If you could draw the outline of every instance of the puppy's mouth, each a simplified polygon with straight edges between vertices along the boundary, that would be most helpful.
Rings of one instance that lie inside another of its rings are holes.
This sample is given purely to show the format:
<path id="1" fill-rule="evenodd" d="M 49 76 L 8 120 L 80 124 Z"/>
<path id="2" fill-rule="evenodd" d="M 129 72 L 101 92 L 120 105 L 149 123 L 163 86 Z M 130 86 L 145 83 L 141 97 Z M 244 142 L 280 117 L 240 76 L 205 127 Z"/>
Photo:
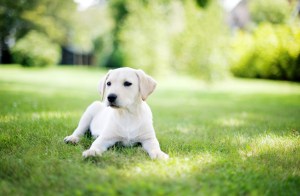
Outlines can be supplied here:
<path id="1" fill-rule="evenodd" d="M 110 107 L 116 109 L 120 108 L 120 106 L 119 106 L 114 103 L 108 103 L 108 107 Z"/>

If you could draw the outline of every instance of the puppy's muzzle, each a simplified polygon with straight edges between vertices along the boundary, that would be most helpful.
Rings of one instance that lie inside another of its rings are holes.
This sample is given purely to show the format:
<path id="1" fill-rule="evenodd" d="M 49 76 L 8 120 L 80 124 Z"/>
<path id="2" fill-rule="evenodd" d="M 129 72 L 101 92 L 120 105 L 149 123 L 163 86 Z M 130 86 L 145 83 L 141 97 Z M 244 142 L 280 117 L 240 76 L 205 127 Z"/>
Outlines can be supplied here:
<path id="1" fill-rule="evenodd" d="M 115 94 L 109 94 L 107 98 L 108 102 L 111 104 L 115 103 L 116 99 L 117 99 L 117 95 Z"/>

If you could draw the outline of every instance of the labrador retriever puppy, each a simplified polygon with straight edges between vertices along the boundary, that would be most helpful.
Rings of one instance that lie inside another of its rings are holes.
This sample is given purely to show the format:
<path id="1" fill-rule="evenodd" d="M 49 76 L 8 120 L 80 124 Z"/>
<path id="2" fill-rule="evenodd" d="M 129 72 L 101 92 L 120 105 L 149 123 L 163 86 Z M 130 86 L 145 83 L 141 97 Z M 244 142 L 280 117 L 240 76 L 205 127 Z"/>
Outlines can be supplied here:
<path id="1" fill-rule="evenodd" d="M 155 134 L 152 121 L 152 113 L 149 107 L 145 101 L 150 94 L 152 93 L 156 86 L 156 82 L 141 70 L 137 70 L 130 68 L 119 68 L 114 70 L 109 71 L 104 78 L 100 80 L 98 89 L 102 97 L 102 102 L 96 101 L 88 107 L 82 116 L 77 127 L 72 135 L 68 136 L 63 140 L 67 143 L 71 143 L 75 144 L 79 142 L 79 138 L 89 129 L 93 137 L 96 138 L 89 149 L 83 152 L 83 157 L 86 158 L 92 156 L 100 156 L 111 146 L 120 141 L 125 146 L 137 143 L 141 143 L 143 147 L 152 159 L 167 159 L 169 156 L 160 149 L 160 146 Z"/>

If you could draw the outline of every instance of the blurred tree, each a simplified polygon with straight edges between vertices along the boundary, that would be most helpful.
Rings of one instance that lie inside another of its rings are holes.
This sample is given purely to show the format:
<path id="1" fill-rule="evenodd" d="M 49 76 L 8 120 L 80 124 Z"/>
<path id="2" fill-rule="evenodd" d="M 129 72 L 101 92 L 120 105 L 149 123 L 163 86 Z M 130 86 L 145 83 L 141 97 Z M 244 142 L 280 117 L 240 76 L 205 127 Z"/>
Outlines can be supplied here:
<path id="1" fill-rule="evenodd" d="M 44 35 L 46 34 L 39 33 L 33 30 L 32 30 L 16 43 L 12 49 L 11 48 L 14 61 L 16 63 L 20 64 L 24 66 L 39 66 L 41 67 L 51 65 L 55 65 L 60 59 L 61 52 L 60 49 L 59 45 L 52 42 Z"/>
<path id="2" fill-rule="evenodd" d="M 112 21 L 107 10 L 107 6 L 103 5 L 98 5 L 100 6 L 95 6 L 90 8 L 83 11 L 78 11 L 74 12 L 69 20 L 68 24 L 69 26 L 68 31 L 67 44 L 71 45 L 76 48 L 82 51 L 86 52 L 90 52 L 94 50 L 95 39 L 96 40 L 104 38 L 107 34 L 109 34 L 112 28 Z M 102 51 L 97 51 L 100 52 Z"/>
<path id="3" fill-rule="evenodd" d="M 182 32 L 175 36 L 172 47 L 173 53 L 172 64 L 177 69 L 209 80 L 213 80 L 217 78 L 223 77 L 226 72 L 227 62 L 226 54 L 228 42 L 228 27 L 225 25 L 223 12 L 217 1 L 211 1 L 205 9 L 200 7 L 193 1 L 187 1 L 183 4 L 184 8 L 184 27 Z"/>
<path id="4" fill-rule="evenodd" d="M 113 40 L 112 41 L 112 52 L 110 55 L 107 60 L 106 66 L 111 67 L 119 67 L 123 66 L 124 62 L 123 55 L 121 51 L 120 50 L 119 41 L 118 37 L 121 30 L 122 25 L 126 18 L 129 12 L 128 9 L 127 4 L 131 1 L 127 0 L 110 0 L 112 1 L 108 1 L 109 6 L 111 15 L 113 17 L 114 21 L 114 26 L 111 32 Z"/>
<path id="5" fill-rule="evenodd" d="M 67 32 L 70 16 L 70 12 L 75 11 L 75 6 L 74 2 L 70 0 L 66 1 L 52 0 L 17 0 L 13 1 L 9 0 L 2 0 L 0 4 L 0 46 L 2 51 L 1 53 L 2 59 L 6 57 L 2 54 L 9 55 L 5 52 L 9 50 L 9 41 L 17 40 L 17 41 L 27 34 L 30 31 L 34 29 L 40 32 L 45 34 L 49 39 L 58 43 L 65 43 L 66 39 Z"/>
<path id="6" fill-rule="evenodd" d="M 251 32 L 238 31 L 232 42 L 231 63 L 231 72 L 236 76 L 243 77 L 260 78 L 286 80 L 300 81 L 300 35 L 299 20 L 292 18 L 292 14 L 294 7 L 300 1 L 292 0 L 266 0 L 264 1 L 254 0 L 249 1 L 250 12 L 253 20 L 257 25 Z"/>
<path id="7" fill-rule="evenodd" d="M 225 26 L 223 22 L 223 15 L 217 0 L 186 0 L 182 1 L 178 0 L 173 1 L 169 0 L 152 1 L 148 0 L 139 1 L 119 0 L 115 0 L 107 1 L 105 6 L 96 6 L 85 11 L 80 12 L 76 11 L 76 5 L 70 0 L 62 2 L 58 0 L 44 0 L 36 1 L 32 0 L 32 7 L 26 8 L 17 14 L 15 20 L 17 21 L 15 27 L 10 29 L 5 35 L 13 35 L 17 38 L 17 42 L 31 30 L 35 30 L 39 35 L 43 34 L 49 40 L 62 46 L 71 46 L 75 51 L 89 52 L 93 50 L 97 50 L 97 54 L 96 58 L 97 64 L 106 65 L 111 67 L 130 66 L 138 68 L 142 68 L 150 72 L 155 72 L 172 69 L 183 71 L 211 79 L 218 77 L 223 70 L 227 60 L 224 57 L 224 47 L 226 44 L 226 39 L 224 39 Z M 14 28 L 19 28 L 18 33 L 23 32 L 22 36 L 17 36 L 16 33 L 12 33 Z M 3 10 L 9 10 L 4 6 Z M 10 2 L 7 0 L 8 8 Z M 23 27 L 26 24 L 27 29 Z"/>
<path id="8" fill-rule="evenodd" d="M 68 40 L 68 34 L 72 26 L 72 19 L 73 15 L 76 11 L 76 5 L 73 1 L 69 0 L 65 1 L 53 0 L 40 0 L 34 9 L 25 10 L 20 16 L 21 19 L 30 22 L 32 25 L 32 29 L 36 30 L 44 34 L 51 40 L 62 45 L 66 44 Z"/>
<path id="9" fill-rule="evenodd" d="M 95 60 L 94 64 L 100 66 L 105 66 L 107 65 L 111 55 L 113 52 L 114 40 L 114 35 L 113 31 L 114 27 L 114 22 L 110 14 L 107 3 L 103 5 L 94 7 L 93 7 L 83 12 L 76 13 L 78 20 L 76 19 L 77 23 L 74 21 L 77 25 L 76 31 L 73 31 L 76 35 L 78 41 L 74 40 L 73 39 L 72 43 L 82 47 L 88 43 L 91 47 L 89 49 L 94 51 Z M 79 24 L 78 21 L 83 21 Z"/>
<path id="10" fill-rule="evenodd" d="M 44 39 L 48 39 L 48 41 L 56 43 L 65 48 L 69 48 L 73 51 L 80 53 L 88 53 L 100 47 L 98 43 L 95 44 L 95 40 L 99 40 L 110 31 L 112 22 L 108 14 L 106 5 L 100 4 L 89 9 L 81 11 L 77 11 L 77 6 L 73 0 L 62 1 L 58 0 L 26 0 L 28 1 L 19 0 L 15 1 L 5 0 L 0 2 L 0 48 L 3 50 L 9 51 L 14 41 L 16 42 L 21 41 L 24 36 L 33 30 L 45 36 Z M 8 46 L 8 40 L 12 41 L 11 46 Z M 7 57 L 7 53 L 1 57 Z"/>
<path id="11" fill-rule="evenodd" d="M 167 20 L 169 4 L 158 3 L 157 1 L 141 2 L 143 1 L 132 1 L 126 5 L 130 12 L 124 22 L 121 30 L 119 34 L 120 45 L 120 49 L 123 55 L 123 60 L 126 65 L 137 68 L 141 68 L 151 73 L 166 70 L 170 64 L 170 54 L 171 50 L 170 45 L 169 24 Z"/>
<path id="12" fill-rule="evenodd" d="M 21 37 L 25 35 L 30 29 L 32 25 L 31 22 L 26 20 L 21 17 L 22 16 L 24 12 L 35 9 L 39 2 L 39 0 L 30 0 L 26 1 L 22 0 L 13 0 L 15 1 L 7 0 L 1 0 L 0 5 L 0 63 L 8 63 L 10 57 L 9 48 L 9 40 L 11 36 Z"/>
<path id="13" fill-rule="evenodd" d="M 204 8 L 209 4 L 210 0 L 196 0 L 196 1 L 199 6 Z"/>
<path id="14" fill-rule="evenodd" d="M 231 65 L 231 71 L 236 76 L 243 77 L 260 78 L 286 80 L 300 81 L 300 27 L 297 25 L 289 26 L 291 25 L 281 24 L 273 25 L 269 23 L 265 23 L 260 25 L 252 33 L 240 31 L 234 39 L 233 44 L 232 42 L 233 49 L 231 53 L 232 60 Z"/>
<path id="15" fill-rule="evenodd" d="M 285 23 L 290 17 L 293 6 L 290 5 L 295 3 L 294 2 L 292 3 L 287 0 L 263 0 L 265 1 L 257 0 L 250 0 L 249 3 L 250 12 L 252 19 L 255 23 L 269 22 L 274 24 Z"/>
<path id="16" fill-rule="evenodd" d="M 111 57 L 118 62 L 117 66 L 122 66 L 124 65 L 143 69 L 149 72 L 155 73 L 173 69 L 186 72 L 209 79 L 213 79 L 219 77 L 224 73 L 226 64 L 225 51 L 227 31 L 223 18 L 222 11 L 217 1 L 213 0 L 201 1 L 192 0 L 178 1 L 180 0 L 172 1 L 167 0 L 155 1 L 123 1 L 115 0 L 115 4 L 110 4 L 117 27 L 115 29 L 115 42 L 118 48 L 114 47 L 115 55 Z"/>

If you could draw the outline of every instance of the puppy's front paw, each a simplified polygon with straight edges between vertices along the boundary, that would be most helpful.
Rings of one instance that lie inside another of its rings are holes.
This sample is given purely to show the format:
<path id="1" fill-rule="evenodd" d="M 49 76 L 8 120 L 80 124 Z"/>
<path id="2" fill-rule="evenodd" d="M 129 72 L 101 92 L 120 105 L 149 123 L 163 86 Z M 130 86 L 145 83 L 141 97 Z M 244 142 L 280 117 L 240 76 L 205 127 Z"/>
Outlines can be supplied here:
<path id="1" fill-rule="evenodd" d="M 77 144 L 79 142 L 79 138 L 80 137 L 71 135 L 66 137 L 65 136 L 64 141 L 66 143 Z"/>
<path id="2" fill-rule="evenodd" d="M 156 159 L 165 160 L 169 159 L 169 155 L 161 151 L 155 151 L 150 154 L 151 159 Z"/>
<path id="3" fill-rule="evenodd" d="M 89 149 L 87 150 L 82 153 L 82 155 L 85 159 L 86 158 L 90 157 L 101 156 L 101 152 L 97 150 L 93 149 Z"/>

